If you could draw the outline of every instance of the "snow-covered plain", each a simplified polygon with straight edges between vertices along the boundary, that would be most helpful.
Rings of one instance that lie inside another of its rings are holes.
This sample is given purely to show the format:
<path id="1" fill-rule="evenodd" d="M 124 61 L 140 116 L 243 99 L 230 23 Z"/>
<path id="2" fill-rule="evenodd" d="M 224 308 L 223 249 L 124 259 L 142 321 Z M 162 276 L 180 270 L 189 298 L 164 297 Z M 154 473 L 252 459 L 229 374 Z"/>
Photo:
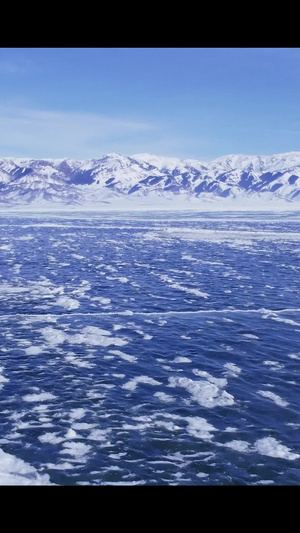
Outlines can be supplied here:
<path id="1" fill-rule="evenodd" d="M 142 212 L 62 213 L 37 215 L 5 213 L 0 218 L 0 484 L 115 485 L 299 484 L 300 448 L 298 434 L 300 426 L 299 365 L 300 306 L 299 301 L 300 241 L 300 212 L 289 212 L 152 212 Z"/>

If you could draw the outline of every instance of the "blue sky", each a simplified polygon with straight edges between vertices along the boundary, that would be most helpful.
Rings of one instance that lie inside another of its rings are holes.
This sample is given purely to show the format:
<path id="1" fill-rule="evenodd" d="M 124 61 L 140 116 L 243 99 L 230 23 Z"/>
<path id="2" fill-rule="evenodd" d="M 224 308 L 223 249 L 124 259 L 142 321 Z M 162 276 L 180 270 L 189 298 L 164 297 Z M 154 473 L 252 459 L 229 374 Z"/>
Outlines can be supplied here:
<path id="1" fill-rule="evenodd" d="M 97 158 L 108 152 L 118 152 L 124 155 L 146 152 L 164 156 L 210 160 L 225 155 L 235 153 L 267 155 L 300 150 L 300 48 L 0 48 L 0 156 L 60 158 L 66 157 L 80 159 Z"/>

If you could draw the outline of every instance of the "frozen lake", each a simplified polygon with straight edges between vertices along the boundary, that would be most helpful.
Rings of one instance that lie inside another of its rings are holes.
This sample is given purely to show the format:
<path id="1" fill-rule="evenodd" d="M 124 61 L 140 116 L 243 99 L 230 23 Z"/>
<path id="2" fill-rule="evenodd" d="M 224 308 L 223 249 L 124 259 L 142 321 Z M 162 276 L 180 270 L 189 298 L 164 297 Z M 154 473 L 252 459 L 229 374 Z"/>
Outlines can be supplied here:
<path id="1" fill-rule="evenodd" d="M 299 437 L 300 417 L 299 371 L 300 367 L 300 213 L 195 213 L 191 212 L 107 213 L 0 216 L 0 484 L 114 485 L 162 485 L 299 484 L 300 441 Z"/>

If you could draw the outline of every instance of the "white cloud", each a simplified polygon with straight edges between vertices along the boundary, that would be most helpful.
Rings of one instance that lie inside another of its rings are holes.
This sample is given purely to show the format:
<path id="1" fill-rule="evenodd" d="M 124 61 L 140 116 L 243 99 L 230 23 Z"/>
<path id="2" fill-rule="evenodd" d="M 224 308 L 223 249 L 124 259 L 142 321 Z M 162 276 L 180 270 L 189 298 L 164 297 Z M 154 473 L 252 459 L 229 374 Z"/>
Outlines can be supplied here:
<path id="1" fill-rule="evenodd" d="M 122 146 L 122 142 L 138 140 L 142 132 L 148 133 L 156 127 L 146 122 L 112 117 L 91 113 L 48 111 L 28 108 L 23 106 L 9 106 L 0 105 L 0 157 L 43 157 L 62 158 L 67 157 L 81 159 L 86 159 L 100 156 L 107 152 L 116 151 L 115 146 Z"/>

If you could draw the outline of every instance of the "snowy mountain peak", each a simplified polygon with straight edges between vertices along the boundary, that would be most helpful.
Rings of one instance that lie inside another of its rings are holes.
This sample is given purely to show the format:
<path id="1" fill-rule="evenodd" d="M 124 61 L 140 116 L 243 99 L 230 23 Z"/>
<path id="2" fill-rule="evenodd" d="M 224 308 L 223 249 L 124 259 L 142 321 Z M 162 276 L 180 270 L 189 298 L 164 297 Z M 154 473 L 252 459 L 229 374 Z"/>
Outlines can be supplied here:
<path id="1" fill-rule="evenodd" d="M 191 159 L 170 158 L 147 153 L 125 156 L 118 153 L 110 153 L 94 160 L 0 158 L 0 205 L 11 205 L 45 201 L 79 205 L 89 203 L 106 202 L 118 197 L 129 197 L 133 202 L 136 197 L 164 198 L 168 201 L 175 198 L 199 199 L 208 201 L 225 198 L 239 199 L 244 198 L 284 199 L 288 201 L 300 201 L 300 151 L 266 156 L 232 154 L 207 162 Z"/>

